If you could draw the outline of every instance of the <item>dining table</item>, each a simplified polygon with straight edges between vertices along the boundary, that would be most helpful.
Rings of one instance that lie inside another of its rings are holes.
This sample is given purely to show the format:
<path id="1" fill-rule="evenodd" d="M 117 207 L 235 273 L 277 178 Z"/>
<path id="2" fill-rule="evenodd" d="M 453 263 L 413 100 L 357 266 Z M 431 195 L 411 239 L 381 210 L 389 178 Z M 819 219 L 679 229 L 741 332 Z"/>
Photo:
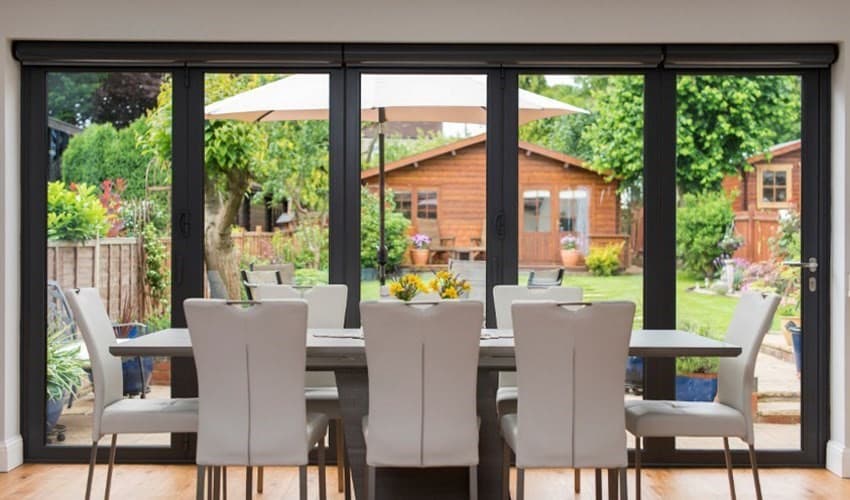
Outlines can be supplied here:
<path id="1" fill-rule="evenodd" d="M 310 329 L 307 334 L 306 365 L 307 370 L 331 371 L 335 373 L 344 430 L 345 452 L 356 498 L 365 498 L 366 464 L 366 445 L 362 430 L 362 418 L 368 414 L 368 376 L 362 329 Z M 499 371 L 515 371 L 514 341 L 512 330 L 486 329 L 481 330 L 477 387 L 477 411 L 480 419 L 478 489 L 480 498 L 500 498 L 502 479 L 502 449 L 496 403 Z M 432 498 L 455 499 L 468 498 L 467 468 L 379 468 L 375 487 L 377 499 L 428 499 Z M 629 355 L 647 358 L 668 358 L 697 356 L 737 357 L 742 347 L 684 331 L 636 329 L 631 333 Z M 109 350 L 114 356 L 152 356 L 178 358 L 193 358 L 190 334 L 186 328 L 170 328 L 131 339 L 116 340 Z M 346 498 L 350 498 L 351 488 L 346 488 Z"/>

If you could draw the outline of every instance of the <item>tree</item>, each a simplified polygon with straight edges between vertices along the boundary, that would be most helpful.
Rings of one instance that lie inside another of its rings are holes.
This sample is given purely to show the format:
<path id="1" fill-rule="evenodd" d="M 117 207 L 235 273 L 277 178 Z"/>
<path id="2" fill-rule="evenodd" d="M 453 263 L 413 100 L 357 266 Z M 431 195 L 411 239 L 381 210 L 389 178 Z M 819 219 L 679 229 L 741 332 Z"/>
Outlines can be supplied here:
<path id="1" fill-rule="evenodd" d="M 88 72 L 49 72 L 47 78 L 48 100 L 48 116 L 82 127 L 95 123 L 111 123 L 117 128 L 126 127 L 138 118 L 144 116 L 146 111 L 155 107 L 161 84 L 165 77 L 161 73 L 127 72 L 93 73 Z"/>
<path id="2" fill-rule="evenodd" d="M 84 127 L 91 122 L 95 105 L 94 94 L 106 77 L 106 73 L 70 72 L 48 72 L 47 77 L 47 87 L 48 95 L 47 104 L 49 116 L 80 127 Z"/>
<path id="3" fill-rule="evenodd" d="M 749 77 L 713 75 L 703 76 L 684 75 L 677 79 L 677 135 L 676 180 L 682 193 L 718 190 L 724 177 L 750 168 L 745 161 L 747 157 L 768 151 L 775 144 L 800 137 L 800 82 L 797 76 L 759 76 Z M 638 184 L 643 173 L 643 79 L 637 76 L 608 77 L 608 86 L 591 91 L 596 121 L 582 132 L 582 141 L 586 142 L 591 152 L 587 159 L 594 168 L 615 172 L 621 183 L 621 189 Z"/>
<path id="4" fill-rule="evenodd" d="M 677 256 L 685 269 L 695 274 L 710 278 L 716 269 L 716 260 L 724 256 L 725 250 L 720 244 L 734 223 L 734 213 L 730 199 L 721 191 L 698 193 L 688 193 L 682 196 L 681 206 L 676 210 L 676 228 Z"/>

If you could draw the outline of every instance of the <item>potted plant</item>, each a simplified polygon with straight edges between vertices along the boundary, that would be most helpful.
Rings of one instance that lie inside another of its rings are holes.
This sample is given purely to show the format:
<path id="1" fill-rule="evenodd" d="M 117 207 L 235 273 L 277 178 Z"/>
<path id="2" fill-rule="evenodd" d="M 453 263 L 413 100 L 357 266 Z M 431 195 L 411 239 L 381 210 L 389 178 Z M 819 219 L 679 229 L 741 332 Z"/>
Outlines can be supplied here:
<path id="1" fill-rule="evenodd" d="M 430 251 L 431 238 L 425 234 L 417 233 L 410 238 L 412 247 L 411 252 L 411 259 L 413 266 L 420 267 L 427 265 Z"/>
<path id="2" fill-rule="evenodd" d="M 676 359 L 676 400 L 683 401 L 713 401 L 717 393 L 717 373 L 719 366 L 719 358 L 709 357 L 685 357 Z M 708 328 L 702 325 L 695 325 L 685 324 L 680 328 L 704 336 L 712 336 Z"/>
<path id="3" fill-rule="evenodd" d="M 468 281 L 461 279 L 459 275 L 449 271 L 443 270 L 435 273 L 434 278 L 430 281 L 429 286 L 430 290 L 439 295 L 440 299 L 458 299 L 467 295 L 472 288 Z"/>
<path id="4" fill-rule="evenodd" d="M 388 287 L 389 293 L 397 299 L 407 302 L 411 301 L 419 292 L 427 292 L 428 288 L 419 276 L 415 274 L 406 274 L 395 280 L 391 281 Z"/>
<path id="5" fill-rule="evenodd" d="M 81 348 L 79 343 L 75 343 L 70 332 L 70 325 L 57 320 L 48 323 L 46 358 L 46 432 L 50 433 L 56 426 L 63 410 L 67 405 L 69 397 L 75 393 L 85 375 L 84 363 L 80 356 Z M 64 436 L 60 433 L 58 440 L 63 440 Z"/>
<path id="6" fill-rule="evenodd" d="M 560 239 L 561 251 L 561 260 L 564 267 L 577 267 L 581 266 L 582 260 L 582 255 L 578 248 L 579 241 L 577 237 L 573 235 L 566 235 Z"/>

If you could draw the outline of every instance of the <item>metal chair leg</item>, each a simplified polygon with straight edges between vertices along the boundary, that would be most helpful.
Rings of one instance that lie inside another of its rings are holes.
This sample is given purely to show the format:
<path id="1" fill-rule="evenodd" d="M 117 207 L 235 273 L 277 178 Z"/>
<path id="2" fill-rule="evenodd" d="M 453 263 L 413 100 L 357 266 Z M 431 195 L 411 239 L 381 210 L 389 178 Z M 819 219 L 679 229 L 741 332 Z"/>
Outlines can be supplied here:
<path id="1" fill-rule="evenodd" d="M 300 500 L 307 500 L 307 465 L 303 466 L 299 466 L 299 490 Z"/>
<path id="2" fill-rule="evenodd" d="M 90 455 L 90 459 L 88 473 L 87 484 L 86 489 L 85 500 L 90 500 L 91 496 L 91 492 L 93 479 L 93 475 L 96 462 L 98 446 L 98 441 L 93 441 Z"/>
<path id="3" fill-rule="evenodd" d="M 112 435 L 109 458 L 106 487 L 104 499 L 108 500 L 110 496 L 112 475 L 114 464 L 117 445 L 117 434 L 113 433 Z"/>
<path id="4" fill-rule="evenodd" d="M 595 483 L 595 500 L 602 500 L 603 489 L 602 482 L 602 469 L 596 468 L 594 473 Z"/>
<path id="5" fill-rule="evenodd" d="M 502 476 L 502 500 L 509 500 L 510 465 L 511 451 L 509 445 L 505 442 L 503 442 Z"/>
<path id="6" fill-rule="evenodd" d="M 627 467 L 619 469 L 619 474 L 620 500 L 628 500 L 628 494 L 627 471 Z"/>
<path id="7" fill-rule="evenodd" d="M 376 500 L 376 467 L 370 466 L 367 465 L 367 483 L 366 481 L 367 489 L 367 496 L 368 500 Z"/>
<path id="8" fill-rule="evenodd" d="M 327 500 L 326 481 L 325 452 L 324 441 L 319 441 L 317 449 L 318 472 L 319 486 L 319 496 L 320 500 Z"/>
<path id="9" fill-rule="evenodd" d="M 216 500 L 220 500 L 221 472 L 221 467 L 215 467 L 213 473 L 213 498 Z"/>
<path id="10" fill-rule="evenodd" d="M 263 493 L 264 481 L 264 467 L 261 466 L 257 468 L 257 492 L 259 493 Z"/>
<path id="11" fill-rule="evenodd" d="M 251 500 L 253 492 L 253 467 L 249 466 L 246 469 L 246 500 Z"/>
<path id="12" fill-rule="evenodd" d="M 635 440 L 635 452 L 634 456 L 635 476 L 636 500 L 641 500 L 641 468 L 642 438 L 636 435 Z"/>
<path id="13" fill-rule="evenodd" d="M 227 467 L 223 466 L 222 467 L 222 498 L 223 500 L 227 500 Z"/>
<path id="14" fill-rule="evenodd" d="M 618 474 L 617 469 L 607 469 L 608 489 L 608 500 L 617 500 L 618 488 Z"/>
<path id="15" fill-rule="evenodd" d="M 199 464 L 197 467 L 196 492 L 196 500 L 203 500 L 204 491 L 204 487 L 205 477 L 204 478 L 205 471 L 205 467 Z"/>
<path id="16" fill-rule="evenodd" d="M 335 420 L 336 450 L 337 476 L 338 484 L 338 492 L 343 493 L 347 485 L 344 476 L 345 461 L 344 444 L 344 432 L 342 419 Z"/>
<path id="17" fill-rule="evenodd" d="M 760 483 L 758 468 L 755 451 L 753 444 L 749 444 L 748 449 L 749 457 L 753 474 L 753 478 L 756 492 L 756 496 L 757 500 L 762 500 L 762 493 Z"/>
<path id="18" fill-rule="evenodd" d="M 470 500 L 478 500 L 478 470 L 477 466 L 469 466 L 469 496 Z"/>
<path id="19" fill-rule="evenodd" d="M 732 500 L 736 500 L 736 495 L 734 483 L 734 478 L 733 473 L 731 456 L 728 437 L 723 438 L 724 451 L 724 455 L 727 471 L 729 485 L 731 497 Z"/>
<path id="20" fill-rule="evenodd" d="M 575 469 L 574 470 L 574 492 L 576 493 L 580 493 L 581 491 L 581 470 L 577 468 Z"/>
<path id="21" fill-rule="evenodd" d="M 524 493 L 525 471 L 523 468 L 517 467 L 517 475 L 516 496 L 517 500 L 524 500 Z"/>

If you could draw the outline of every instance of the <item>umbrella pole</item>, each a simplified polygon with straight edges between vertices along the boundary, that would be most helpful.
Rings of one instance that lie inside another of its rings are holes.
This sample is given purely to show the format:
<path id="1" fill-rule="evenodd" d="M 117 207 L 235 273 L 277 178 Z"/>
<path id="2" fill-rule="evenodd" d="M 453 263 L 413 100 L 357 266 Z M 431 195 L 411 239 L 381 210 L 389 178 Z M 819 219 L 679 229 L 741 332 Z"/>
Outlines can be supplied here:
<path id="1" fill-rule="evenodd" d="M 378 109 L 378 129 L 379 163 L 379 245 L 377 257 L 378 265 L 379 282 L 381 287 L 385 285 L 386 277 L 387 251 L 385 241 L 385 146 L 384 125 L 386 120 L 385 109 L 382 107 Z"/>

